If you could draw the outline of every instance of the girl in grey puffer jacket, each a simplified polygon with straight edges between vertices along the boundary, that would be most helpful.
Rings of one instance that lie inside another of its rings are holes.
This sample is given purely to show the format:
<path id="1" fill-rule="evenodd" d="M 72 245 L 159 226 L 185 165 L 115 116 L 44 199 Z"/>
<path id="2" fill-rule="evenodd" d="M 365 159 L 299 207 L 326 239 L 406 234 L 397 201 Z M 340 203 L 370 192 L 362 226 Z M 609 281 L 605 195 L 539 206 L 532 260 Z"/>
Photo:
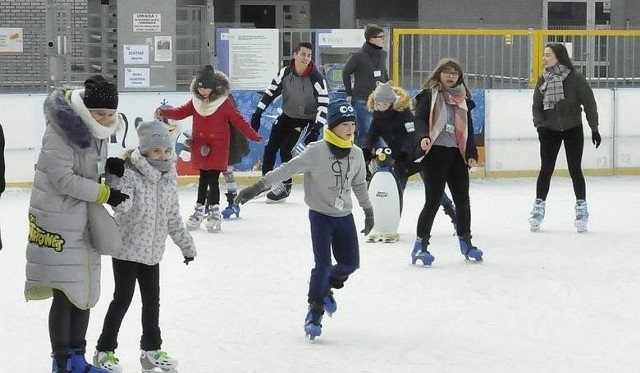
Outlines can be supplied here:
<path id="1" fill-rule="evenodd" d="M 142 336 L 140 344 L 142 369 L 150 369 L 156 366 L 166 369 L 177 366 L 177 361 L 161 350 L 162 339 L 159 324 L 159 265 L 165 249 L 165 243 L 168 235 L 179 246 L 187 264 L 197 255 L 194 241 L 184 225 L 180 216 L 175 164 L 172 159 L 172 144 L 168 131 L 162 122 L 156 120 L 149 122 L 142 122 L 138 128 L 139 148 L 128 152 L 124 161 L 110 157 L 106 171 L 122 178 L 114 180 L 123 192 L 129 194 L 131 198 L 115 208 L 115 218 L 119 226 L 123 243 L 122 248 L 113 256 L 112 263 L 115 285 L 114 298 L 109 307 L 94 356 L 94 364 L 111 371 L 120 371 L 120 366 L 115 354 L 119 329 L 133 297 L 136 282 L 139 283 L 142 302 Z"/>

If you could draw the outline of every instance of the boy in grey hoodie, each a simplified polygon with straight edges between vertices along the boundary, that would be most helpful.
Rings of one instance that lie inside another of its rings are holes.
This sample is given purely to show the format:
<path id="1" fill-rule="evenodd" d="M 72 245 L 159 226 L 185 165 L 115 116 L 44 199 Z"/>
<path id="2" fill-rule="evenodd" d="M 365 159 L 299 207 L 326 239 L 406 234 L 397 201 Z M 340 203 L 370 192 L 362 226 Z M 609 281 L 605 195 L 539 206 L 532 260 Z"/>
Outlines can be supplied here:
<path id="1" fill-rule="evenodd" d="M 352 210 L 351 190 L 365 213 L 365 227 L 361 232 L 367 235 L 374 226 L 373 211 L 367 190 L 365 175 L 365 166 L 362 150 L 353 143 L 355 128 L 355 114 L 352 106 L 344 99 L 328 104 L 327 124 L 324 128 L 323 140 L 310 143 L 302 153 L 265 175 L 254 184 L 239 193 L 235 203 L 244 204 L 267 187 L 299 173 L 304 173 L 304 181 L 305 203 L 310 207 L 309 216 L 315 265 L 311 272 L 308 296 L 309 309 L 305 323 L 305 334 L 312 340 L 321 334 L 321 323 L 324 312 L 333 313 L 337 309 L 331 288 L 339 289 L 343 287 L 346 280 L 359 266 L 359 245 Z M 332 265 L 331 254 L 333 250 L 337 265 Z"/>

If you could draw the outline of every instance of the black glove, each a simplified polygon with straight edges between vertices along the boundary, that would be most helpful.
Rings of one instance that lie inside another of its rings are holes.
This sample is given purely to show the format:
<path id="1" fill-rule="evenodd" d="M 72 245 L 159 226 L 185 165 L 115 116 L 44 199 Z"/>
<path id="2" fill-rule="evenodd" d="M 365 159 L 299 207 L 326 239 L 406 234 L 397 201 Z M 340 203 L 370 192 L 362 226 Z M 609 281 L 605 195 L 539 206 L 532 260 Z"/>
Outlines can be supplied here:
<path id="1" fill-rule="evenodd" d="M 257 132 L 259 129 L 261 124 L 261 120 L 262 110 L 257 109 L 252 116 L 251 121 L 251 125 L 253 129 Z"/>
<path id="2" fill-rule="evenodd" d="M 592 143 L 595 145 L 596 149 L 600 146 L 601 142 L 601 136 L 598 131 L 594 131 L 596 132 L 592 132 Z"/>
<path id="3" fill-rule="evenodd" d="M 114 207 L 118 206 L 121 203 L 130 197 L 129 195 L 123 193 L 116 189 L 111 189 L 110 191 L 110 195 L 106 203 Z"/>
<path id="4" fill-rule="evenodd" d="M 244 204 L 256 196 L 265 189 L 264 182 L 259 181 L 254 184 L 248 187 L 241 190 L 235 199 L 235 204 Z"/>
<path id="5" fill-rule="evenodd" d="M 364 148 L 362 149 L 365 162 L 368 165 L 373 158 L 373 153 L 371 148 Z"/>
<path id="6" fill-rule="evenodd" d="M 363 230 L 361 231 L 365 236 L 369 234 L 374 226 L 374 217 L 373 208 L 369 207 L 364 209 L 365 217 L 365 225 Z"/>
<path id="7" fill-rule="evenodd" d="M 188 263 L 194 260 L 194 257 L 190 257 L 184 256 L 184 261 L 182 262 L 186 265 L 190 264 Z"/>
<path id="8" fill-rule="evenodd" d="M 125 169 L 125 162 L 123 159 L 115 157 L 110 157 L 106 160 L 105 167 L 105 172 L 108 173 L 112 174 L 119 177 L 123 177 Z"/>

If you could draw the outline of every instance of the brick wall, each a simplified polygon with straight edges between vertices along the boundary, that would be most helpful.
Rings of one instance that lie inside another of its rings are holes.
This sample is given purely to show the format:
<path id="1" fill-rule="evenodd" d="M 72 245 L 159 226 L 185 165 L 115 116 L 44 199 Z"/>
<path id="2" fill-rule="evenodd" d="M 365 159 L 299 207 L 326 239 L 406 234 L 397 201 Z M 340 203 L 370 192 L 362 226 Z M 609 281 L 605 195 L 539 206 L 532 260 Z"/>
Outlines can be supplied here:
<path id="1" fill-rule="evenodd" d="M 0 5 L 0 27 L 16 27 L 23 28 L 24 34 L 23 44 L 24 48 L 24 53 L 16 55 L 0 55 L 0 93 L 7 92 L 30 92 L 47 91 L 46 83 L 48 75 L 47 60 L 47 51 L 46 18 L 47 0 L 1 0 Z M 86 11 L 86 0 L 57 0 L 56 4 L 70 4 L 72 12 L 79 14 Z"/>

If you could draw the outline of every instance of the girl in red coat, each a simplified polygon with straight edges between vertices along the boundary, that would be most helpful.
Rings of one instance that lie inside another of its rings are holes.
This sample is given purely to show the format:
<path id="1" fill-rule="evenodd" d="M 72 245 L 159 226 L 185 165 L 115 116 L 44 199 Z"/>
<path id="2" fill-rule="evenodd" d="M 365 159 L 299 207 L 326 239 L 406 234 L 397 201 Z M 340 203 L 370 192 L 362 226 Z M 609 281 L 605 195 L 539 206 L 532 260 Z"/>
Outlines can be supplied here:
<path id="1" fill-rule="evenodd" d="M 209 232 L 218 232 L 221 227 L 220 206 L 220 191 L 218 182 L 220 173 L 227 170 L 229 154 L 230 124 L 239 130 L 244 136 L 253 141 L 258 142 L 263 141 L 260 136 L 246 121 L 240 114 L 229 98 L 230 92 L 230 82 L 226 75 L 219 71 L 215 71 L 211 65 L 207 65 L 198 72 L 191 85 L 192 99 L 183 105 L 175 108 L 163 107 L 158 110 L 157 114 L 166 118 L 180 120 L 189 116 L 193 117 L 191 153 L 192 166 L 200 171 L 197 201 L 194 214 L 190 216 L 186 224 L 190 230 L 198 229 L 202 221 L 205 220 L 205 226 Z"/>

